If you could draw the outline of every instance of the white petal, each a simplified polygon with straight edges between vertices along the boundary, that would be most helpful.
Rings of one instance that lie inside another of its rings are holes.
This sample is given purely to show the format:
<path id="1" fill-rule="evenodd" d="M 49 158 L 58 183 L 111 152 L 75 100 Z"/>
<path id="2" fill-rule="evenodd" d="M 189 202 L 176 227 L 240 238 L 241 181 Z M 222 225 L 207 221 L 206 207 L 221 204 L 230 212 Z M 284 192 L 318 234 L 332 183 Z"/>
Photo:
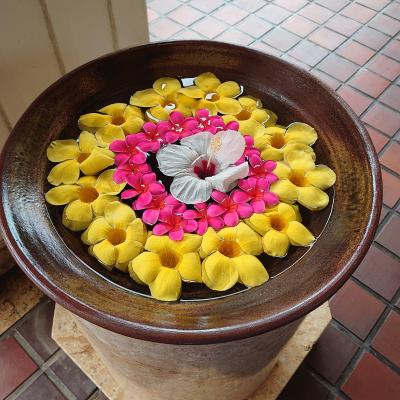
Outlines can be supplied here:
<path id="1" fill-rule="evenodd" d="M 213 136 L 210 132 L 204 131 L 182 139 L 181 140 L 180 142 L 182 146 L 188 147 L 195 151 L 200 155 L 204 155 L 207 154 L 207 150 L 209 146 L 210 142 L 213 137 Z"/>
<path id="2" fill-rule="evenodd" d="M 221 140 L 221 145 L 215 153 L 211 142 L 207 152 L 208 156 L 212 156 L 218 163 L 221 169 L 225 168 L 229 165 L 234 164 L 242 155 L 244 151 L 245 147 L 245 140 L 241 133 L 237 131 L 231 130 L 218 132 L 212 139 L 212 141 L 216 141 Z"/>
<path id="3" fill-rule="evenodd" d="M 197 152 L 187 147 L 173 144 L 170 144 L 160 149 L 156 156 L 158 163 L 159 168 L 161 172 L 165 175 L 170 176 L 175 176 L 186 171 L 190 168 L 194 160 L 196 160 L 199 156 Z"/>
<path id="4" fill-rule="evenodd" d="M 237 166 L 231 166 L 226 168 L 219 173 L 213 176 L 205 178 L 205 181 L 210 182 L 215 189 L 222 192 L 226 192 L 232 189 L 236 184 L 237 180 L 247 177 L 249 172 L 249 167 L 247 162 L 241 164 Z"/>
<path id="5" fill-rule="evenodd" d="M 210 182 L 208 182 L 199 178 L 193 174 L 188 174 L 184 175 L 180 175 L 175 177 L 170 187 L 170 191 L 173 196 L 177 199 L 186 204 L 194 204 L 207 201 L 210 197 L 213 188 Z"/>

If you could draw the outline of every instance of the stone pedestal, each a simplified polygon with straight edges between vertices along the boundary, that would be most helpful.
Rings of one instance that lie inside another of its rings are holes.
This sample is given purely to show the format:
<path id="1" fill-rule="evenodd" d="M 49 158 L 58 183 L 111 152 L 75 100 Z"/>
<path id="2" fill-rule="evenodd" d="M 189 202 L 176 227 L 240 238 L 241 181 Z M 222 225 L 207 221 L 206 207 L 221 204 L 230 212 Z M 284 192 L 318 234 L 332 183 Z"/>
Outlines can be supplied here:
<path id="1" fill-rule="evenodd" d="M 60 346 L 109 398 L 115 400 L 141 400 L 182 399 L 190 393 L 190 399 L 268 400 L 276 398 L 316 342 L 331 318 L 328 304 L 326 303 L 305 317 L 301 323 L 294 323 L 282 330 L 235 342 L 212 345 L 188 345 L 178 346 L 147 342 L 125 337 L 103 329 L 78 318 L 58 305 L 56 307 L 53 326 L 53 338 Z"/>

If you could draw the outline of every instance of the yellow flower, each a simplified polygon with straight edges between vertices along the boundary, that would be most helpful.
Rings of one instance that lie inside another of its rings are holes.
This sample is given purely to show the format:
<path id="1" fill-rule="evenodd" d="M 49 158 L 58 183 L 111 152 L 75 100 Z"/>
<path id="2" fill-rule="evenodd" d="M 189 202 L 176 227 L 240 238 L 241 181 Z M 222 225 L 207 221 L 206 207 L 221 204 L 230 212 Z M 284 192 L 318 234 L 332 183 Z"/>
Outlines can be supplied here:
<path id="1" fill-rule="evenodd" d="M 201 263 L 198 251 L 202 238 L 200 235 L 192 234 L 185 234 L 183 240 L 179 241 L 173 241 L 167 236 L 159 236 L 153 235 L 149 236 L 144 247 L 147 251 L 142 253 L 130 262 L 129 267 L 129 271 L 132 278 L 139 283 L 145 284 L 149 286 L 152 296 L 158 300 L 169 301 L 175 301 L 180 297 L 181 291 L 182 281 L 197 282 L 201 282 Z"/>
<path id="2" fill-rule="evenodd" d="M 261 151 L 262 158 L 266 160 L 280 161 L 284 158 L 284 154 L 292 149 L 301 150 L 314 154 L 313 150 L 309 147 L 315 143 L 317 139 L 317 132 L 310 126 L 308 124 L 296 122 L 288 126 L 286 129 L 281 127 L 269 127 L 264 130 L 264 134 L 255 138 L 254 146 Z"/>
<path id="3" fill-rule="evenodd" d="M 204 258 L 202 265 L 202 277 L 203 281 L 210 289 L 218 291 L 224 291 L 229 289 L 239 282 L 249 287 L 252 287 L 260 285 L 267 281 L 269 277 L 267 272 L 262 263 L 254 256 L 262 253 L 262 245 L 260 236 L 252 229 L 241 221 L 237 226 L 226 228 L 216 232 L 210 227 L 204 235 L 199 254 Z"/>
<path id="4" fill-rule="evenodd" d="M 149 108 L 146 114 L 151 120 L 167 120 L 171 111 L 178 111 L 187 116 L 192 116 L 192 111 L 196 103 L 196 101 L 178 92 L 181 88 L 180 81 L 174 78 L 164 77 L 156 80 L 153 85 L 153 89 L 147 89 L 135 92 L 130 99 L 130 104 L 136 106 Z"/>
<path id="5" fill-rule="evenodd" d="M 196 105 L 196 109 L 208 109 L 213 114 L 221 113 L 222 114 L 238 114 L 242 111 L 242 107 L 237 99 L 233 99 L 241 93 L 241 88 L 235 81 L 227 81 L 223 83 L 212 73 L 207 72 L 198 76 L 194 81 L 195 85 L 180 89 L 179 92 L 184 94 L 188 97 L 194 99 L 199 99 Z"/>
<path id="6" fill-rule="evenodd" d="M 126 134 L 136 133 L 140 131 L 144 123 L 142 111 L 138 108 L 124 103 L 114 103 L 100 109 L 98 113 L 91 113 L 83 115 L 79 118 L 78 125 L 83 130 L 88 130 L 95 133 L 99 143 L 101 146 L 106 147 L 114 140 L 123 140 Z"/>
<path id="7" fill-rule="evenodd" d="M 238 99 L 238 101 L 243 109 L 236 115 L 225 115 L 222 117 L 225 123 L 236 121 L 239 123 L 239 131 L 243 134 L 255 137 L 262 135 L 265 130 L 265 126 L 270 126 L 275 125 L 277 118 L 276 114 L 269 110 L 262 108 L 262 104 L 260 100 L 249 96 L 243 96 Z"/>
<path id="8" fill-rule="evenodd" d="M 333 185 L 336 180 L 336 175 L 334 171 L 325 165 L 315 165 L 312 154 L 302 151 L 294 150 L 285 154 L 285 162 L 278 162 L 274 172 L 280 179 L 276 182 L 272 184 L 270 190 L 278 195 L 281 201 L 292 204 L 297 201 L 302 205 L 312 211 L 324 209 L 329 204 L 329 196 L 323 191 Z"/>
<path id="9" fill-rule="evenodd" d="M 273 257 L 283 257 L 287 254 L 290 244 L 294 246 L 308 246 L 316 240 L 313 235 L 301 222 L 301 217 L 296 206 L 292 206 L 284 203 L 280 203 L 273 208 L 267 209 L 263 214 L 254 214 L 249 218 L 245 220 L 247 224 L 261 235 L 263 236 L 262 241 L 264 252 Z"/>
<path id="10" fill-rule="evenodd" d="M 73 184 L 77 182 L 80 175 L 80 170 L 85 175 L 93 175 L 97 174 L 104 169 L 114 164 L 114 153 L 106 149 L 99 147 L 95 136 L 91 133 L 85 131 L 80 134 L 78 141 L 72 139 L 64 140 L 56 140 L 51 143 L 47 150 L 47 156 L 50 161 L 60 163 L 53 167 L 48 176 L 48 181 L 53 185 L 57 186 L 61 184 Z"/>
<path id="11" fill-rule="evenodd" d="M 84 243 L 90 246 L 90 253 L 94 255 L 107 269 L 111 270 L 114 266 L 124 272 L 128 271 L 128 263 L 139 254 L 142 252 L 144 243 L 147 236 L 145 226 L 140 218 L 136 218 L 135 212 L 128 205 L 115 201 L 107 204 L 104 209 L 104 216 L 96 217 L 82 234 L 81 238 Z"/>
<path id="12" fill-rule="evenodd" d="M 116 184 L 113 180 L 114 169 L 110 169 L 101 173 L 97 178 L 93 176 L 87 176 L 80 178 L 74 185 L 63 185 L 50 189 L 45 196 L 47 202 L 53 205 L 67 205 L 64 210 L 63 215 L 63 224 L 71 230 L 78 231 L 86 229 L 95 216 L 103 215 L 105 206 L 110 202 L 118 200 L 117 194 L 124 188 L 125 184 Z"/>

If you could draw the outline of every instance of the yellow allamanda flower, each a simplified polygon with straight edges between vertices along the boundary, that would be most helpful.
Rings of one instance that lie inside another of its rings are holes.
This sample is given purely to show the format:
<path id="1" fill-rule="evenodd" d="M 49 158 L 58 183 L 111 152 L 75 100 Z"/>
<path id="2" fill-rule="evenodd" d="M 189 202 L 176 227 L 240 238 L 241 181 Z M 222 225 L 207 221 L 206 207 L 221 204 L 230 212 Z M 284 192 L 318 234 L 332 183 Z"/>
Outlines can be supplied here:
<path id="1" fill-rule="evenodd" d="M 253 145 L 260 150 L 263 159 L 277 161 L 283 160 L 285 153 L 294 149 L 301 150 L 314 154 L 314 151 L 309 147 L 315 143 L 318 137 L 316 131 L 310 125 L 303 123 L 296 122 L 291 124 L 286 128 L 276 126 L 266 128 L 263 134 L 256 137 Z"/>
<path id="2" fill-rule="evenodd" d="M 191 116 L 195 107 L 196 101 L 178 92 L 183 87 L 177 78 L 164 77 L 156 80 L 153 84 L 153 88 L 137 91 L 130 97 L 130 104 L 135 106 L 148 108 L 147 115 L 149 119 L 162 120 L 167 120 L 171 111 L 178 111 L 187 116 Z"/>
<path id="3" fill-rule="evenodd" d="M 139 254 L 142 252 L 147 235 L 145 226 L 140 218 L 136 218 L 135 213 L 132 208 L 118 201 L 114 201 L 107 204 L 104 209 L 104 216 L 99 216 L 95 218 L 81 236 L 82 241 L 89 246 L 89 252 L 110 271 L 114 266 L 124 272 L 128 271 L 128 263 Z"/>
<path id="4" fill-rule="evenodd" d="M 152 296 L 158 300 L 169 301 L 175 301 L 180 297 L 181 291 L 182 281 L 197 282 L 201 282 L 201 262 L 198 252 L 202 239 L 200 235 L 186 233 L 181 241 L 177 241 L 171 240 L 167 235 L 159 236 L 153 235 L 149 236 L 145 244 L 145 252 L 141 253 L 129 263 L 129 272 L 132 278 L 139 283 L 148 285 Z"/>
<path id="5" fill-rule="evenodd" d="M 96 134 L 96 137 L 99 143 L 103 147 L 108 147 L 110 143 L 116 140 L 123 140 L 125 135 L 139 132 L 143 126 L 144 120 L 143 114 L 140 108 L 125 104 L 126 103 L 114 103 L 100 109 L 98 113 L 90 113 L 81 116 L 78 121 L 78 125 L 81 129 L 90 131 Z"/>
<path id="6" fill-rule="evenodd" d="M 242 92 L 239 84 L 233 81 L 227 81 L 222 83 L 212 72 L 207 72 L 201 74 L 194 79 L 194 85 L 180 89 L 179 92 L 190 98 L 199 100 L 196 103 L 196 109 L 207 109 L 214 115 L 218 113 L 238 115 L 243 109 L 238 100 L 234 99 Z"/>
<path id="7" fill-rule="evenodd" d="M 61 184 L 73 184 L 77 182 L 80 175 L 80 170 L 85 175 L 93 175 L 97 174 L 104 169 L 114 164 L 114 153 L 106 149 L 99 147 L 96 138 L 92 133 L 84 131 L 80 135 L 77 141 L 72 139 L 62 140 L 56 140 L 51 143 L 47 150 L 47 156 L 50 161 L 59 163 L 51 169 L 47 179 L 52 185 L 57 186 Z"/>
<path id="8" fill-rule="evenodd" d="M 45 195 L 46 200 L 49 204 L 56 205 L 66 205 L 63 212 L 63 224 L 72 231 L 80 231 L 86 229 L 95 216 L 103 215 L 105 206 L 109 203 L 118 200 L 117 196 L 125 186 L 125 183 L 121 184 L 116 184 L 113 180 L 113 176 L 115 169 L 110 169 L 101 173 L 98 177 L 90 176 L 81 177 L 75 184 L 69 185 L 61 185 L 51 189 Z"/>
<path id="9" fill-rule="evenodd" d="M 218 291 L 224 291 L 229 289 L 239 282 L 249 287 L 252 287 L 260 285 L 267 281 L 269 277 L 267 272 L 262 263 L 255 256 L 262 253 L 262 248 L 261 237 L 252 229 L 241 221 L 237 226 L 233 227 L 225 228 L 217 232 L 210 227 L 204 235 L 199 253 L 204 259 L 202 263 L 202 277 L 203 281 L 210 289 Z"/>
<path id="10" fill-rule="evenodd" d="M 298 202 L 305 207 L 312 211 L 324 209 L 329 203 L 329 196 L 323 191 L 334 185 L 336 179 L 336 175 L 334 171 L 325 165 L 315 165 L 313 155 L 307 152 L 296 150 L 285 153 L 284 162 L 278 161 L 274 172 L 280 179 L 272 184 L 270 190 L 274 193 L 278 195 L 281 201 L 292 204 Z"/>

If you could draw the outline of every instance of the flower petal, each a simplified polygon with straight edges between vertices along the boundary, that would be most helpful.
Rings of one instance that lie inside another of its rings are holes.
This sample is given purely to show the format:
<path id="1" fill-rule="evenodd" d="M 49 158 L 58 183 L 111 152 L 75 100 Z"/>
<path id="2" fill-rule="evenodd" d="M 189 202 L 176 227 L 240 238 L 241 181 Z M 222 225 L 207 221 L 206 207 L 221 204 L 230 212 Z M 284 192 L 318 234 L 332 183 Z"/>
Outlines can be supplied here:
<path id="1" fill-rule="evenodd" d="M 213 187 L 209 181 L 200 179 L 197 175 L 193 174 L 186 174 L 184 175 L 180 175 L 175 177 L 170 187 L 170 193 L 177 199 L 186 204 L 194 204 L 206 201 L 210 198 Z"/>
<path id="2" fill-rule="evenodd" d="M 149 284 L 154 281 L 161 270 L 162 266 L 160 258 L 157 253 L 149 252 L 143 252 L 136 257 L 130 262 L 129 266 L 129 270 L 130 274 L 134 272 L 140 280 L 146 284 Z"/>
<path id="3" fill-rule="evenodd" d="M 170 176 L 174 176 L 188 170 L 191 166 L 193 162 L 198 158 L 199 154 L 195 151 L 189 148 L 189 147 L 171 144 L 169 144 L 159 150 L 156 156 L 158 164 L 160 171 L 165 175 Z"/>
<path id="4" fill-rule="evenodd" d="M 195 78 L 194 83 L 202 90 L 209 93 L 210 92 L 215 92 L 217 88 L 221 83 L 221 82 L 213 73 L 209 72 L 206 72 L 201 74 Z"/>
<path id="5" fill-rule="evenodd" d="M 287 143 L 303 143 L 307 145 L 311 145 L 315 143 L 318 137 L 317 133 L 314 128 L 307 124 L 298 122 L 296 122 L 291 124 L 286 128 L 285 139 Z"/>
<path id="6" fill-rule="evenodd" d="M 279 203 L 277 209 L 280 217 L 281 217 L 288 223 L 292 221 L 296 221 L 297 219 L 295 208 L 291 205 L 284 203 L 280 202 L 282 203 Z"/>
<path id="7" fill-rule="evenodd" d="M 266 282 L 269 278 L 268 273 L 263 265 L 257 257 L 250 255 L 243 255 L 233 258 L 232 260 L 239 274 L 239 281 L 248 287 L 253 287 L 258 286 Z"/>
<path id="8" fill-rule="evenodd" d="M 240 104 L 236 99 L 232 99 L 227 97 L 223 97 L 221 98 L 215 102 L 218 112 L 219 112 L 223 114 L 234 114 L 232 115 L 238 114 L 241 112 L 242 108 Z"/>
<path id="9" fill-rule="evenodd" d="M 125 135 L 123 129 L 119 126 L 111 124 L 110 124 L 98 129 L 95 134 L 97 139 L 99 143 L 102 147 L 108 147 L 110 143 L 111 143 L 116 140 L 121 140 L 125 138 Z"/>
<path id="10" fill-rule="evenodd" d="M 95 201 L 91 203 L 92 207 L 92 209 L 94 212 L 96 216 L 100 216 L 104 215 L 104 210 L 106 206 L 110 203 L 115 201 L 119 201 L 119 199 L 117 196 L 109 195 L 99 195 L 99 196 Z"/>
<path id="11" fill-rule="evenodd" d="M 143 244 L 134 240 L 127 240 L 122 243 L 116 246 L 115 245 L 117 261 L 116 259 L 117 264 L 122 264 L 127 263 L 132 260 L 136 257 L 142 252 L 143 248 Z"/>
<path id="12" fill-rule="evenodd" d="M 224 255 L 217 251 L 209 256 L 203 261 L 202 266 L 202 277 L 203 281 L 210 289 L 218 291 L 224 291 L 229 289 L 237 283 L 239 276 L 238 272 L 232 260 Z"/>
<path id="13" fill-rule="evenodd" d="M 220 169 L 223 169 L 229 165 L 235 163 L 242 155 L 245 149 L 246 144 L 244 138 L 241 133 L 233 130 L 227 130 L 216 133 L 211 140 L 209 146 L 207 150 L 207 155 L 214 158 L 219 164 Z M 216 150 L 213 145 L 214 143 L 218 143 L 219 146 Z M 204 154 L 203 152 L 198 154 Z"/>
<path id="14" fill-rule="evenodd" d="M 181 288 L 182 284 L 181 277 L 178 271 L 174 269 L 162 267 L 161 270 L 154 281 L 149 284 L 150 291 L 152 296 L 156 299 L 164 301 L 176 301 L 180 297 L 181 293 Z"/>
<path id="15" fill-rule="evenodd" d="M 115 229 L 126 229 L 131 222 L 136 218 L 135 213 L 132 208 L 127 205 L 117 201 L 108 204 L 104 210 L 104 215 L 107 222 Z"/>
<path id="16" fill-rule="evenodd" d="M 127 106 L 127 104 L 123 103 L 113 103 L 111 104 L 106 106 L 100 109 L 99 108 L 99 112 L 107 114 L 113 116 L 122 116 Z"/>
<path id="17" fill-rule="evenodd" d="M 181 88 L 181 85 L 178 79 L 174 78 L 167 77 L 163 77 L 158 79 L 153 83 L 153 89 L 159 94 L 165 97 L 170 95 L 177 91 Z"/>
<path id="18" fill-rule="evenodd" d="M 291 244 L 295 246 L 308 246 L 315 241 L 315 237 L 313 235 L 304 225 L 297 221 L 291 221 L 288 225 L 286 232 Z"/>
<path id="19" fill-rule="evenodd" d="M 278 149 L 271 146 L 267 146 L 264 150 L 261 151 L 261 155 L 262 159 L 266 160 L 270 160 L 277 161 L 283 160 L 284 155 L 284 151 L 282 149 Z"/>
<path id="20" fill-rule="evenodd" d="M 278 161 L 277 163 L 276 161 L 276 166 L 273 172 L 278 178 L 283 179 L 288 179 L 289 176 L 291 172 L 291 170 L 289 166 L 283 162 Z"/>
<path id="21" fill-rule="evenodd" d="M 92 249 L 94 256 L 103 264 L 107 266 L 112 266 L 115 264 L 116 260 L 116 251 L 114 246 L 107 240 L 104 240 L 94 245 Z"/>
<path id="22" fill-rule="evenodd" d="M 209 147 L 211 141 L 214 136 L 209 132 L 205 131 L 194 135 L 183 138 L 181 140 L 180 144 L 191 149 L 197 153 L 197 155 L 203 155 L 207 154 L 207 151 Z"/>
<path id="23" fill-rule="evenodd" d="M 315 164 L 311 153 L 300 150 L 292 150 L 294 151 L 284 152 L 284 159 L 288 164 L 292 170 L 296 170 L 305 173 L 315 167 Z"/>
<path id="24" fill-rule="evenodd" d="M 86 231 L 86 239 L 85 244 L 90 245 L 95 244 L 103 240 L 107 239 L 108 234 L 112 228 L 111 226 L 104 217 L 98 217 L 92 221 Z"/>
<path id="25" fill-rule="evenodd" d="M 79 178 L 80 173 L 79 168 L 79 163 L 75 160 L 68 160 L 60 163 L 53 167 L 50 172 L 47 178 L 48 182 L 55 186 L 62 184 L 73 184 L 77 182 Z"/>
<path id="26" fill-rule="evenodd" d="M 77 199 L 68 204 L 65 209 L 65 214 L 67 219 L 71 221 L 84 222 L 92 221 L 93 215 L 92 209 L 90 203 L 86 203 L 81 201 Z"/>
<path id="27" fill-rule="evenodd" d="M 219 95 L 224 97 L 233 98 L 237 96 L 241 93 L 241 89 L 238 83 L 237 83 L 233 81 L 227 81 L 217 86 L 216 91 Z"/>
<path id="28" fill-rule="evenodd" d="M 58 140 L 52 141 L 47 149 L 47 157 L 50 161 L 55 162 L 61 162 L 66 160 L 70 160 L 76 158 L 79 154 L 79 148 L 78 144 L 75 140 L 69 139 L 67 140 Z"/>
<path id="29" fill-rule="evenodd" d="M 235 211 L 231 211 L 233 212 L 227 212 L 227 213 L 223 215 L 223 219 L 226 226 L 231 227 L 233 227 L 237 225 L 239 221 L 239 217 L 237 212 Z"/>
<path id="30" fill-rule="evenodd" d="M 319 189 L 311 186 L 312 187 L 306 187 L 298 188 L 298 202 L 305 207 L 312 211 L 321 210 L 327 206 L 329 202 L 329 197 L 326 193 Z"/>
<path id="31" fill-rule="evenodd" d="M 265 129 L 263 125 L 259 122 L 254 119 L 249 119 L 247 120 L 239 121 L 239 131 L 244 135 L 249 135 L 255 138 L 260 136 L 264 133 Z"/>
<path id="32" fill-rule="evenodd" d="M 115 171 L 115 169 L 108 169 L 100 174 L 97 179 L 95 186 L 96 190 L 101 194 L 104 194 L 115 195 L 119 194 L 126 184 L 125 183 L 119 184 L 115 183 L 113 179 L 113 175 Z"/>
<path id="33" fill-rule="evenodd" d="M 199 99 L 204 98 L 205 94 L 203 90 L 199 89 L 197 86 L 188 86 L 190 87 L 181 88 L 179 91 L 179 92 L 189 98 L 195 99 Z"/>
<path id="34" fill-rule="evenodd" d="M 268 231 L 271 229 L 270 221 L 269 217 L 263 214 L 253 214 L 251 217 L 245 220 L 246 224 L 248 225 L 255 231 L 261 235 L 263 235 Z"/>
<path id="35" fill-rule="evenodd" d="M 271 229 L 263 236 L 262 241 L 264 252 L 271 256 L 276 257 L 283 257 L 286 255 L 290 245 L 289 239 L 286 234 L 275 230 Z"/>
<path id="36" fill-rule="evenodd" d="M 53 188 L 48 191 L 45 196 L 46 200 L 49 204 L 56 205 L 63 205 L 68 203 L 79 198 L 79 189 L 80 189 L 78 185 L 61 185 L 61 186 Z"/>
<path id="37" fill-rule="evenodd" d="M 97 140 L 94 134 L 87 131 L 82 131 L 79 137 L 79 148 L 82 153 L 91 153 L 98 145 Z"/>
<path id="38" fill-rule="evenodd" d="M 215 232 L 213 228 L 209 227 L 206 232 L 202 237 L 201 245 L 200 250 L 200 254 L 203 258 L 207 256 L 217 250 L 221 242 L 221 240 L 217 233 Z"/>
<path id="39" fill-rule="evenodd" d="M 175 251 L 176 251 L 180 254 L 184 254 L 188 253 L 197 252 L 199 249 L 202 243 L 202 237 L 196 234 L 185 233 L 183 239 L 180 241 L 176 243 L 176 242 L 172 244 Z"/>
<path id="40" fill-rule="evenodd" d="M 79 118 L 78 123 L 79 127 L 83 130 L 82 128 L 100 128 L 105 126 L 111 123 L 112 119 L 112 117 L 113 116 L 96 113 L 90 113 L 83 115 Z"/>
<path id="41" fill-rule="evenodd" d="M 336 175 L 334 171 L 328 167 L 324 165 L 317 165 L 316 167 L 307 172 L 305 176 L 309 183 L 318 188 L 324 190 L 330 187 L 335 183 L 336 179 Z"/>
<path id="42" fill-rule="evenodd" d="M 124 123 L 120 125 L 120 126 L 126 135 L 129 134 L 133 134 L 139 132 L 140 132 L 144 122 L 143 119 L 135 116 L 130 116 Z"/>
<path id="43" fill-rule="evenodd" d="M 136 218 L 129 224 L 126 230 L 126 241 L 135 241 L 140 243 L 144 245 L 146 241 L 147 237 L 147 231 L 145 226 L 140 218 Z"/>
<path id="44" fill-rule="evenodd" d="M 141 91 L 137 91 L 131 96 L 130 100 L 130 104 L 135 106 L 142 107 L 153 107 L 159 105 L 163 103 L 164 97 L 159 94 L 153 89 L 146 89 Z"/>
<path id="45" fill-rule="evenodd" d="M 287 203 L 294 203 L 297 199 L 299 195 L 299 189 L 300 189 L 287 179 L 282 179 L 278 181 L 273 183 L 270 188 L 270 191 L 278 195 L 280 200 Z"/>
<path id="46" fill-rule="evenodd" d="M 72 231 L 77 232 L 82 231 L 86 229 L 90 223 L 90 221 L 81 222 L 79 221 L 70 221 L 70 220 L 66 218 L 65 211 L 65 207 L 62 216 L 62 224 L 67 228 Z"/>
<path id="47" fill-rule="evenodd" d="M 106 149 L 100 148 L 95 148 L 91 153 L 81 164 L 80 162 L 80 168 L 82 172 L 86 175 L 95 175 L 104 169 L 114 164 L 114 160 L 113 153 Z"/>
<path id="48" fill-rule="evenodd" d="M 227 167 L 220 172 L 214 176 L 206 177 L 204 181 L 210 184 L 214 188 L 218 191 L 223 192 L 227 192 L 232 189 L 236 186 L 237 180 L 244 178 L 248 175 L 249 171 L 249 167 L 247 162 L 236 166 Z M 207 201 L 205 200 L 198 200 L 201 201 Z"/>
<path id="49" fill-rule="evenodd" d="M 235 227 L 236 235 L 236 241 L 240 246 L 243 251 L 247 254 L 254 255 L 258 255 L 262 253 L 262 249 L 261 238 L 256 232 L 243 222 L 241 222 Z"/>
<path id="50" fill-rule="evenodd" d="M 191 253 L 187 253 L 182 255 L 181 261 L 177 264 L 177 269 L 180 274 L 183 281 L 196 282 L 202 282 L 201 273 L 201 263 L 199 255 L 196 251 Z"/>
<path id="51" fill-rule="evenodd" d="M 144 116 L 142 111 L 139 107 L 128 105 L 125 109 L 123 113 L 123 116 L 126 120 L 130 118 L 131 117 L 136 117 L 142 120 L 144 119 Z"/>

